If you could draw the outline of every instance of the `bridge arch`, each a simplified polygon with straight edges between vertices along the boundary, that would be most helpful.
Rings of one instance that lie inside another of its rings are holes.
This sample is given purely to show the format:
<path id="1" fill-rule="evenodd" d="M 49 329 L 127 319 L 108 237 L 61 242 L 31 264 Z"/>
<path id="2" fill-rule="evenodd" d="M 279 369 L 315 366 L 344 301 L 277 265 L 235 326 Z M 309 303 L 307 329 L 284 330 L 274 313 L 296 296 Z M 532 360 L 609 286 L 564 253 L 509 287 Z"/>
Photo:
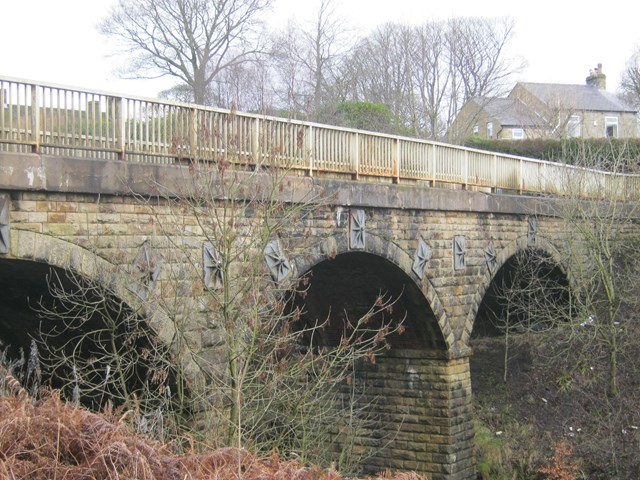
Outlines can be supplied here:
<path id="1" fill-rule="evenodd" d="M 371 474 L 388 468 L 416 470 L 427 473 L 434 479 L 445 479 L 443 463 L 454 457 L 460 464 L 460 472 L 467 466 L 472 470 L 473 428 L 471 421 L 471 400 L 468 351 L 458 349 L 447 316 L 429 279 L 419 280 L 412 270 L 413 258 L 397 244 L 382 237 L 368 233 L 364 250 L 350 249 L 348 234 L 340 234 L 325 238 L 292 260 L 298 279 L 310 271 L 309 291 L 302 303 L 305 309 L 310 296 L 319 294 L 310 290 L 316 280 L 327 286 L 329 304 L 337 298 L 336 306 L 342 306 L 338 297 L 350 290 L 357 294 L 364 292 L 365 308 L 370 306 L 376 287 L 386 287 L 400 299 L 395 308 L 406 311 L 405 333 L 388 339 L 392 347 L 372 363 L 364 361 L 355 364 L 354 383 L 363 393 L 355 402 L 371 414 L 372 421 L 358 428 L 359 434 L 352 440 L 354 449 L 365 451 L 372 445 L 378 449 L 376 455 L 361 466 L 364 473 Z M 334 447 L 339 453 L 343 439 L 337 434 Z M 325 312 L 312 311 L 311 318 L 323 319 Z"/>
<path id="2" fill-rule="evenodd" d="M 535 245 L 529 245 L 527 236 L 521 236 L 505 246 L 498 254 L 494 268 L 485 267 L 484 274 L 474 298 L 473 305 L 467 316 L 461 340 L 464 345 L 468 345 L 480 307 L 493 281 L 504 266 L 515 256 L 519 253 L 532 249 L 540 252 L 547 256 L 551 262 L 557 266 L 565 277 L 570 287 L 573 287 L 573 279 L 570 273 L 570 267 L 565 260 L 554 244 L 545 237 L 541 236 L 537 236 Z"/>
<path id="3" fill-rule="evenodd" d="M 171 344 L 175 334 L 175 330 L 166 313 L 159 307 L 148 308 L 139 296 L 134 293 L 127 285 L 127 275 L 123 273 L 121 269 L 87 249 L 73 243 L 52 236 L 30 231 L 14 229 L 11 233 L 9 253 L 2 258 L 18 261 L 29 261 L 63 270 L 69 270 L 92 281 L 102 282 L 113 290 L 115 294 L 129 305 L 132 309 L 142 312 L 146 321 L 153 329 L 158 338 L 167 345 Z"/>
<path id="4" fill-rule="evenodd" d="M 293 259 L 296 275 L 300 277 L 310 271 L 316 270 L 320 265 L 328 265 L 332 262 L 346 262 L 350 264 L 360 261 L 371 264 L 373 269 L 379 271 L 385 269 L 389 272 L 395 271 L 396 279 L 410 284 L 423 297 L 424 305 L 433 315 L 433 325 L 416 325 L 419 329 L 426 328 L 429 333 L 436 337 L 430 346 L 450 353 L 455 347 L 454 335 L 444 308 L 432 284 L 426 275 L 421 282 L 412 271 L 413 259 L 398 245 L 379 236 L 368 233 L 365 248 L 361 250 L 350 249 L 348 234 L 341 234 L 329 237 L 316 244 L 306 252 L 297 256 Z M 411 301 L 420 301 L 412 297 Z M 422 340 L 426 340 L 423 335 Z"/>
<path id="5" fill-rule="evenodd" d="M 34 338 L 38 347 L 43 383 L 63 390 L 68 397 L 77 398 L 73 387 L 82 378 L 79 401 L 87 407 L 101 409 L 109 399 L 118 404 L 149 388 L 146 383 L 152 372 L 167 372 L 161 384 L 153 384 L 158 392 L 164 384 L 173 391 L 187 380 L 196 378 L 200 370 L 185 356 L 177 356 L 173 339 L 173 324 L 162 309 L 145 304 L 131 289 L 132 285 L 123 270 L 85 248 L 51 236 L 22 230 L 11 231 L 10 251 L 0 258 L 0 287 L 4 293 L 0 308 L 0 340 L 5 343 L 10 361 L 16 361 L 22 353 L 27 356 Z M 126 358 L 126 387 L 117 380 L 113 366 L 124 350 Z M 139 398 L 158 403 L 164 400 L 142 394 Z"/>

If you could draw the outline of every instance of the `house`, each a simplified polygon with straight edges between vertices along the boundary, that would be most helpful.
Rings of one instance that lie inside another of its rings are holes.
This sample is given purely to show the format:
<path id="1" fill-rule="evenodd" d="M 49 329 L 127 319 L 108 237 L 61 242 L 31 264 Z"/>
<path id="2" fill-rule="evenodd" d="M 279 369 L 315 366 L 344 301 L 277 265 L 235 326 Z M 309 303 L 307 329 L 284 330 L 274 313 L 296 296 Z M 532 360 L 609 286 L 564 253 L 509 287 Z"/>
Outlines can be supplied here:
<path id="1" fill-rule="evenodd" d="M 474 97 L 465 104 L 458 114 L 449 131 L 452 141 L 465 139 L 473 135 L 491 139 L 560 138 L 572 137 L 587 138 L 630 138 L 639 136 L 638 119 L 638 110 L 612 94 L 606 91 L 606 77 L 602 70 L 602 63 L 590 73 L 584 85 L 518 82 L 507 97 Z"/>
<path id="2" fill-rule="evenodd" d="M 516 98 L 484 97 L 474 97 L 464 105 L 449 130 L 450 137 L 462 140 L 473 135 L 491 139 L 521 139 L 532 136 L 533 132 L 537 133 L 540 129 L 540 118 L 521 101 Z"/>

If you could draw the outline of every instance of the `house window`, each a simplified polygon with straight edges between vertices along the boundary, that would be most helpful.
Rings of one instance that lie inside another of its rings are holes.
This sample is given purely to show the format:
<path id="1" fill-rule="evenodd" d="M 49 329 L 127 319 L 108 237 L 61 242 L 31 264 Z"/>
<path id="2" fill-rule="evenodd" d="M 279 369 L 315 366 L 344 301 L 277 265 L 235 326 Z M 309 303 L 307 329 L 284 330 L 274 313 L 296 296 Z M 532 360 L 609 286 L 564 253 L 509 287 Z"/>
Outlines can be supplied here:
<path id="1" fill-rule="evenodd" d="M 524 139 L 525 135 L 524 134 L 524 130 L 521 128 L 514 128 L 512 131 L 512 138 L 515 139 Z"/>
<path id="2" fill-rule="evenodd" d="M 567 126 L 567 133 L 569 137 L 581 137 L 581 121 L 580 116 L 576 115 L 572 115 L 569 119 Z"/>
<path id="3" fill-rule="evenodd" d="M 618 138 L 618 117 L 610 116 L 612 117 L 606 116 L 605 119 L 605 136 L 608 138 Z"/>
<path id="4" fill-rule="evenodd" d="M 493 124 L 492 122 L 488 122 L 487 125 L 487 138 L 493 138 Z"/>
<path id="5" fill-rule="evenodd" d="M 474 125 L 473 130 L 473 135 L 478 135 L 479 131 L 479 127 L 478 125 Z"/>

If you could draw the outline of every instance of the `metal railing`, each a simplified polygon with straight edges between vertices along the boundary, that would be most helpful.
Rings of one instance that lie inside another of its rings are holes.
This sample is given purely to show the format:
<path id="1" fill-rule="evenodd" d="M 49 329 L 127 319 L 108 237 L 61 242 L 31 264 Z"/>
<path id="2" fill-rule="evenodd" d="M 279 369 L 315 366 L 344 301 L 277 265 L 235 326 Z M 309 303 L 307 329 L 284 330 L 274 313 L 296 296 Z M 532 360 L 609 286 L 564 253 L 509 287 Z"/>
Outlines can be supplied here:
<path id="1" fill-rule="evenodd" d="M 563 195 L 575 190 L 576 178 L 580 178 L 579 187 L 585 196 L 613 195 L 624 198 L 637 198 L 640 191 L 640 176 L 585 169 L 568 165 L 466 148 L 442 143 L 306 122 L 153 99 L 128 97 L 108 93 L 0 76 L 0 151 L 29 152 L 75 157 L 169 164 L 195 160 L 273 166 L 301 170 L 310 175 L 343 174 L 356 179 L 382 178 L 397 182 L 411 181 L 439 185 L 458 185 L 472 188 Z"/>

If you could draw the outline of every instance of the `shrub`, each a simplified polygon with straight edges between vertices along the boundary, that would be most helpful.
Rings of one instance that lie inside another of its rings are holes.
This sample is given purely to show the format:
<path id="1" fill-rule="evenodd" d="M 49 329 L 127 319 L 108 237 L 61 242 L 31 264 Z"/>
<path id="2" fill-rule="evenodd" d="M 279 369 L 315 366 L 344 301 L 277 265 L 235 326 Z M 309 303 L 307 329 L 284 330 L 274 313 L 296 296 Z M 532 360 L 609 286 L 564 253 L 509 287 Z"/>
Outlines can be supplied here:
<path id="1" fill-rule="evenodd" d="M 597 163 L 593 166 L 607 167 L 623 158 L 627 170 L 636 171 L 640 165 L 640 139 L 610 139 L 606 138 L 596 139 L 535 139 L 513 140 L 493 140 L 476 137 L 472 137 L 463 142 L 465 146 L 478 149 L 492 151 L 512 155 L 573 164 L 578 163 L 586 157 Z"/>
<path id="2" fill-rule="evenodd" d="M 561 440 L 555 444 L 555 452 L 549 464 L 539 469 L 540 473 L 544 474 L 547 480 L 575 480 L 578 473 L 578 467 L 570 459 L 573 452 L 572 448 L 565 440 Z"/>

